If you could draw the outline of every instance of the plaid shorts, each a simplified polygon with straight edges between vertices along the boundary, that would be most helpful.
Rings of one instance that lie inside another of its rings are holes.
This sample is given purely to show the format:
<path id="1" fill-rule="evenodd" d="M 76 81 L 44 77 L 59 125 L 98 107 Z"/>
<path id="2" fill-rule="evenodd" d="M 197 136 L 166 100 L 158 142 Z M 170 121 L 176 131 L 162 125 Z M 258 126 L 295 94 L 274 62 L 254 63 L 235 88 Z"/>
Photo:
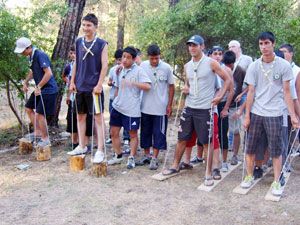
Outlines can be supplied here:
<path id="1" fill-rule="evenodd" d="M 261 137 L 267 137 L 268 146 L 270 153 L 271 157 L 279 157 L 282 153 L 282 122 L 283 118 L 282 116 L 276 117 L 267 117 L 261 116 L 251 113 L 249 130 L 248 133 L 248 138 L 246 142 L 246 152 L 249 154 L 258 154 L 258 151 L 263 151 L 263 148 L 261 148 Z"/>

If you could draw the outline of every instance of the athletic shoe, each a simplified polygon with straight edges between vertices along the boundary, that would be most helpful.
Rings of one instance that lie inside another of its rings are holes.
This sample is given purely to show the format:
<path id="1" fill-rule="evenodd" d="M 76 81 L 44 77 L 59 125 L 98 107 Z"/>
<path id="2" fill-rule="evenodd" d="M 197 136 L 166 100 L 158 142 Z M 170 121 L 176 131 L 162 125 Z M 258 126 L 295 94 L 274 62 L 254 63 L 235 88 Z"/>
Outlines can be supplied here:
<path id="1" fill-rule="evenodd" d="M 127 169 L 133 169 L 135 166 L 135 161 L 133 156 L 129 156 L 128 158 L 127 165 Z"/>
<path id="2" fill-rule="evenodd" d="M 282 187 L 280 183 L 276 181 L 274 181 L 271 186 L 272 190 L 272 194 L 275 196 L 281 196 L 283 192 L 283 191 Z"/>
<path id="3" fill-rule="evenodd" d="M 117 158 L 117 154 L 114 154 L 114 157 L 112 159 L 108 160 L 108 165 L 122 164 L 120 163 L 123 161 L 123 157 L 119 158 Z"/>
<path id="4" fill-rule="evenodd" d="M 113 139 L 109 138 L 105 141 L 105 144 L 112 144 L 112 140 Z"/>
<path id="5" fill-rule="evenodd" d="M 203 163 L 203 158 L 200 158 L 196 156 L 194 156 L 190 162 L 190 163 L 194 164 Z"/>
<path id="6" fill-rule="evenodd" d="M 224 172 L 228 172 L 229 169 L 228 166 L 227 162 L 223 162 L 222 164 L 221 171 Z"/>
<path id="7" fill-rule="evenodd" d="M 264 165 L 262 165 L 263 174 L 264 173 L 267 171 L 268 167 L 265 163 Z"/>
<path id="8" fill-rule="evenodd" d="M 247 189 L 251 187 L 252 186 L 254 181 L 254 177 L 252 176 L 247 175 L 242 182 L 240 186 L 243 188 Z"/>
<path id="9" fill-rule="evenodd" d="M 87 148 L 86 145 L 83 149 L 79 144 L 74 150 L 67 152 L 67 154 L 72 156 L 75 155 L 79 155 L 84 154 L 87 152 Z"/>
<path id="10" fill-rule="evenodd" d="M 91 146 L 92 145 L 87 145 L 87 150 L 86 154 L 91 154 L 91 149 L 92 151 Z"/>
<path id="11" fill-rule="evenodd" d="M 93 159 L 93 163 L 99 163 L 103 162 L 104 158 L 104 153 L 101 151 L 97 150 L 95 154 Z"/>
<path id="12" fill-rule="evenodd" d="M 157 170 L 158 168 L 158 159 L 156 158 L 152 158 L 150 163 L 149 168 L 151 170 Z"/>
<path id="13" fill-rule="evenodd" d="M 211 186 L 215 183 L 214 182 L 212 177 L 205 177 L 204 184 L 206 186 Z"/>
<path id="14" fill-rule="evenodd" d="M 263 171 L 261 167 L 257 166 L 256 165 L 253 172 L 254 180 L 257 179 L 261 178 L 263 175 Z"/>
<path id="15" fill-rule="evenodd" d="M 235 155 L 233 155 L 231 159 L 231 165 L 237 165 L 238 163 L 238 157 Z"/>
<path id="16" fill-rule="evenodd" d="M 50 145 L 50 140 L 48 139 L 46 140 L 42 141 L 44 140 L 40 140 L 37 144 L 38 147 L 44 147 L 48 145 Z"/>
<path id="17" fill-rule="evenodd" d="M 283 173 L 282 173 L 279 179 L 279 181 L 282 187 L 285 185 L 285 177 Z"/>
<path id="18" fill-rule="evenodd" d="M 129 140 L 124 140 L 124 145 L 130 146 L 129 145 Z"/>
<path id="19" fill-rule="evenodd" d="M 151 157 L 149 156 L 144 155 L 139 161 L 137 161 L 136 165 L 138 166 L 142 166 L 146 164 L 150 164 L 151 160 Z"/>
<path id="20" fill-rule="evenodd" d="M 128 155 L 129 153 L 130 155 L 130 149 L 129 145 L 124 145 L 123 148 L 122 154 Z"/>

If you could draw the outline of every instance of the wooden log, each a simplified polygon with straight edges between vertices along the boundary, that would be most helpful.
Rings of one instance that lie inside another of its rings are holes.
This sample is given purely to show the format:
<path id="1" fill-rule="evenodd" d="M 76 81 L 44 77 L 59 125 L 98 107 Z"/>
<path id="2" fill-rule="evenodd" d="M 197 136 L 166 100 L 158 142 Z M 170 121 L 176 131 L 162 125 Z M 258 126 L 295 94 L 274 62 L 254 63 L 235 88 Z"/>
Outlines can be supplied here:
<path id="1" fill-rule="evenodd" d="M 85 155 L 77 155 L 75 156 L 71 156 L 70 158 L 70 162 L 69 160 L 70 164 L 69 164 L 70 166 L 70 170 L 75 172 L 82 171 L 85 167 Z"/>
<path id="2" fill-rule="evenodd" d="M 26 139 L 27 138 L 22 138 L 20 139 L 19 140 L 19 154 L 23 155 L 30 154 L 31 154 L 33 150 L 33 146 L 32 142 Z"/>
<path id="3" fill-rule="evenodd" d="M 100 177 L 100 176 L 105 177 L 107 176 L 107 162 L 103 162 L 101 163 L 93 163 L 92 170 L 92 172 L 91 170 L 93 176 Z"/>
<path id="4" fill-rule="evenodd" d="M 36 157 L 37 161 L 46 161 L 51 159 L 51 150 L 50 145 L 49 145 L 42 147 L 36 146 Z"/>

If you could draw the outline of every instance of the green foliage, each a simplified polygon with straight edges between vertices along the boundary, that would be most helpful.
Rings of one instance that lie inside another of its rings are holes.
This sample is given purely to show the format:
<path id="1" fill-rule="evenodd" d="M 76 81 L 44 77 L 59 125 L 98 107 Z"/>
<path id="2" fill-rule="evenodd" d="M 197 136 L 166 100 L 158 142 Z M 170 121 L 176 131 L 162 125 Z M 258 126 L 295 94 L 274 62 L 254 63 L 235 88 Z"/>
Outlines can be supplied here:
<path id="1" fill-rule="evenodd" d="M 193 1 L 185 0 L 181 0 L 175 8 L 147 17 L 142 18 L 136 36 L 144 50 L 149 43 L 158 43 L 162 49 L 164 57 L 168 62 L 182 66 L 187 61 L 189 57 L 187 53 L 185 41 L 193 34 L 201 34 L 205 39 L 207 49 L 217 44 L 226 48 L 229 41 L 233 39 L 239 40 L 242 45 L 244 53 L 255 57 L 259 57 L 258 47 L 256 38 L 260 32 L 269 30 L 276 34 L 278 44 L 288 41 L 294 44 L 299 43 L 299 37 L 298 33 L 299 27 L 299 19 L 291 9 L 294 0 L 279 0 L 275 1 L 269 0 L 197 0 Z M 288 28 L 291 32 L 286 32 Z"/>
<path id="2" fill-rule="evenodd" d="M 22 30 L 22 21 L 18 18 L 14 16 L 4 9 L 5 8 L 0 8 L 0 84 L 2 84 L 8 80 L 14 80 L 17 84 L 19 80 L 23 78 L 28 70 L 28 64 L 27 60 L 23 57 L 19 56 L 13 52 L 15 47 L 15 42 L 19 37 L 23 36 L 27 36 L 27 33 Z"/>

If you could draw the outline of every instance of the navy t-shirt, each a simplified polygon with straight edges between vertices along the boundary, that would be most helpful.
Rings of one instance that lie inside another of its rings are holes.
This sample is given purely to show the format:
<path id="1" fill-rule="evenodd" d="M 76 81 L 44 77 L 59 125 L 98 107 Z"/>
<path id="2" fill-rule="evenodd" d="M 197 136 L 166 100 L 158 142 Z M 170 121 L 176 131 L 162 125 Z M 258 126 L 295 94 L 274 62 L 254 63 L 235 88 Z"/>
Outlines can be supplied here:
<path id="1" fill-rule="evenodd" d="M 102 67 L 101 58 L 103 49 L 107 43 L 106 41 L 99 38 L 97 38 L 91 50 L 94 55 L 90 53 L 86 54 L 86 51 L 82 43 L 82 36 L 76 40 L 76 70 L 75 83 L 77 91 L 82 92 L 92 92 L 94 87 L 96 86 L 99 80 Z M 92 45 L 93 41 L 89 42 L 84 41 L 86 47 L 88 48 Z M 84 61 L 83 59 L 85 55 L 86 55 Z"/>
<path id="2" fill-rule="evenodd" d="M 43 51 L 36 49 L 33 56 L 32 63 L 30 67 L 33 73 L 33 78 L 35 82 L 36 85 L 38 85 L 42 79 L 44 75 L 44 70 L 42 69 L 50 67 L 51 65 L 49 58 Z M 57 84 L 53 75 L 52 75 L 48 82 L 43 86 L 41 90 L 42 94 L 53 94 L 58 92 L 58 89 Z"/>

